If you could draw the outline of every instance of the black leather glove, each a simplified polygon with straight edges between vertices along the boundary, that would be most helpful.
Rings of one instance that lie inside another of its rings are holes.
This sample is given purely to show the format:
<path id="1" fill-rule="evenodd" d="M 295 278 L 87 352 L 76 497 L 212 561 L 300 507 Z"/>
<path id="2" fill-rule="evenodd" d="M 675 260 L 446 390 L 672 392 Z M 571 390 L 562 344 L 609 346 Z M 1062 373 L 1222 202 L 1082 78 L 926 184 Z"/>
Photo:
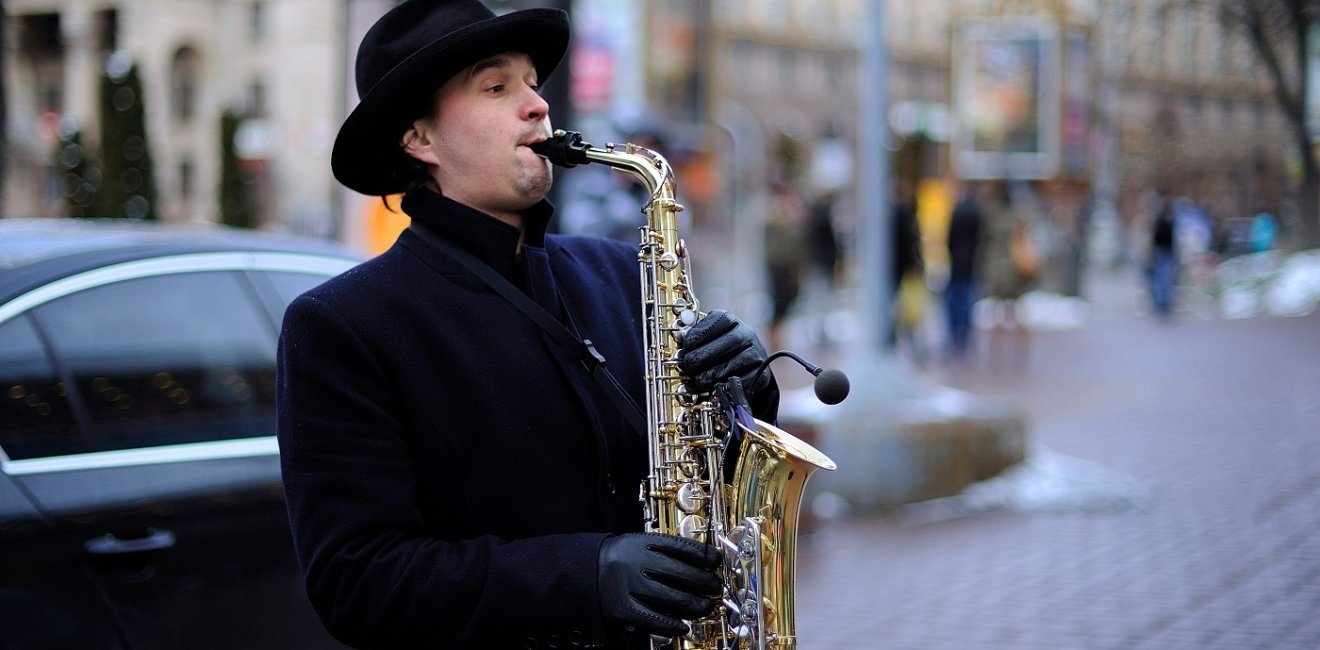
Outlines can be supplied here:
<path id="1" fill-rule="evenodd" d="M 679 353 L 679 367 L 689 391 L 703 393 L 712 390 L 716 384 L 737 376 L 742 382 L 743 388 L 754 416 L 772 424 L 776 420 L 780 396 L 777 383 L 770 369 L 764 371 L 753 386 L 750 382 L 769 355 L 752 328 L 727 311 L 714 309 L 689 329 L 684 336 Z"/>
<path id="2" fill-rule="evenodd" d="M 751 395 L 770 384 L 771 374 L 767 368 L 754 386 L 750 382 L 768 355 L 752 328 L 727 311 L 713 310 L 687 330 L 682 341 L 679 356 L 679 367 L 691 392 L 703 393 L 711 391 L 716 384 L 737 376 L 742 380 L 744 389 Z"/>
<path id="3" fill-rule="evenodd" d="M 631 533 L 607 538 L 602 544 L 598 558 L 598 589 L 602 612 L 608 617 L 647 633 L 670 637 L 685 634 L 689 630 L 683 619 L 691 620 L 709 614 L 722 590 L 722 585 L 714 570 L 722 560 L 717 550 L 694 540 L 656 533 Z"/>

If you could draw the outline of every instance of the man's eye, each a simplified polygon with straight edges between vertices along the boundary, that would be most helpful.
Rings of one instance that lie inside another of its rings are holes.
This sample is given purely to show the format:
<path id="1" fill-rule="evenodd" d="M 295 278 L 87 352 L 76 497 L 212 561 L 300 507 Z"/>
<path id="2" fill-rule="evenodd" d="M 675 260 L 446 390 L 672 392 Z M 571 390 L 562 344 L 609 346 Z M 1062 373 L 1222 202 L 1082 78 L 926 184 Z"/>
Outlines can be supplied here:
<path id="1" fill-rule="evenodd" d="M 505 87 L 503 84 L 496 84 L 487 88 L 488 92 L 498 93 L 503 91 Z"/>

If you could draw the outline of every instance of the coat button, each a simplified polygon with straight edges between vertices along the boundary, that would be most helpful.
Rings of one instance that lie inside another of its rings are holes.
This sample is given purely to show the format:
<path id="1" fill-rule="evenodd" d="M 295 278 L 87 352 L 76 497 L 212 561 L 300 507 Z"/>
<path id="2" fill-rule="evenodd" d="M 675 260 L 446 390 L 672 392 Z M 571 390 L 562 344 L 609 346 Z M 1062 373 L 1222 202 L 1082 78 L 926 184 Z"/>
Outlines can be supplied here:
<path id="1" fill-rule="evenodd" d="M 559 636 L 551 634 L 546 639 L 546 647 L 552 649 L 557 649 L 561 647 L 561 640 Z"/>
<path id="2" fill-rule="evenodd" d="M 527 650 L 537 650 L 539 646 L 537 639 L 531 637 L 527 637 L 524 642 L 524 648 Z"/>
<path id="3" fill-rule="evenodd" d="M 568 636 L 570 647 L 577 648 L 585 646 L 585 634 L 576 630 L 571 632 Z"/>

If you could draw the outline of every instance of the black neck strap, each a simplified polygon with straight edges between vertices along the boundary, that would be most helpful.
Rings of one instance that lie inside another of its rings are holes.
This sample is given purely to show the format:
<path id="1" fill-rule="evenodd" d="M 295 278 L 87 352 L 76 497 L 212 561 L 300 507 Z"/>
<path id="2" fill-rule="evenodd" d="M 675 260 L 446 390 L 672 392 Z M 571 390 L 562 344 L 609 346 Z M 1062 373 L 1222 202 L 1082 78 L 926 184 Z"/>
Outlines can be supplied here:
<path id="1" fill-rule="evenodd" d="M 470 253 L 418 226 L 411 226 L 410 230 L 451 256 L 541 327 L 557 344 L 580 362 L 587 371 L 601 386 L 633 428 L 645 436 L 648 430 L 642 412 L 605 366 L 606 360 L 589 339 L 582 339 L 572 332 L 546 310 L 488 265 Z"/>

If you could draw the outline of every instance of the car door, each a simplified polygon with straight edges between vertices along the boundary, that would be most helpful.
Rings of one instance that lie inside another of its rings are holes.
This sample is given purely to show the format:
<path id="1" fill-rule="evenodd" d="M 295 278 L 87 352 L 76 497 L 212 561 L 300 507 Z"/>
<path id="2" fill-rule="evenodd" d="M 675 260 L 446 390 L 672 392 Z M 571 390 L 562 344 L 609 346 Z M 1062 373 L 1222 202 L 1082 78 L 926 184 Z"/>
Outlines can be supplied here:
<path id="1" fill-rule="evenodd" d="M 85 534 L 76 528 L 61 527 L 43 516 L 19 481 L 0 471 L 0 647 L 28 650 L 70 648 L 115 649 L 124 647 L 109 610 L 84 569 L 82 544 Z M 0 324 L 0 442 L 15 441 L 36 448 L 34 440 L 72 426 L 72 415 L 60 400 L 52 399 L 57 380 L 34 327 L 26 317 L 19 317 Z M 0 443 L 0 465 L 9 465 L 6 456 Z"/>
<path id="2" fill-rule="evenodd" d="M 52 358 L 56 379 L 50 391 L 56 409 L 71 412 L 74 426 L 57 435 L 0 440 L 8 454 L 6 469 L 55 529 L 80 532 L 77 564 L 109 612 L 129 648 L 336 648 L 308 605 L 293 552 L 282 496 L 274 431 L 274 352 L 276 327 L 255 300 L 257 291 L 240 270 L 251 268 L 252 256 L 207 255 L 197 259 L 121 266 L 109 283 L 83 278 L 87 285 L 31 308 L 27 313 Z"/>

